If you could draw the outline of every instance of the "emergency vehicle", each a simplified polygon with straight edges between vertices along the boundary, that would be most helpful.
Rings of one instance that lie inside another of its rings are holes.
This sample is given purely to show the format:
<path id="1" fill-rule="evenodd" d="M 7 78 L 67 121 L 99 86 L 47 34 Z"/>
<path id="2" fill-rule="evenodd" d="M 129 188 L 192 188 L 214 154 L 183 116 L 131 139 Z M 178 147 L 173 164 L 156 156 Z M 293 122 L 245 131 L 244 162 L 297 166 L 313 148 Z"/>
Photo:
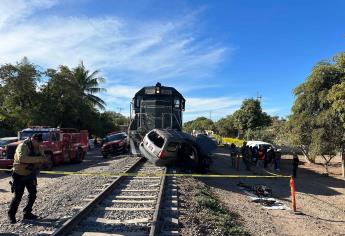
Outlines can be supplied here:
<path id="1" fill-rule="evenodd" d="M 42 148 L 49 161 L 45 164 L 44 168 L 50 170 L 56 165 L 61 164 L 68 162 L 75 162 L 77 163 L 82 162 L 88 150 L 88 131 L 84 130 L 79 131 L 75 129 L 71 128 L 54 128 L 39 126 L 35 126 L 28 128 L 24 129 L 18 133 L 18 142 L 14 142 L 6 146 L 5 153 L 0 161 L 0 167 L 11 167 L 13 164 L 14 155 L 17 147 L 24 140 L 30 137 L 36 133 L 42 133 L 43 137 L 43 141 L 41 145 Z"/>

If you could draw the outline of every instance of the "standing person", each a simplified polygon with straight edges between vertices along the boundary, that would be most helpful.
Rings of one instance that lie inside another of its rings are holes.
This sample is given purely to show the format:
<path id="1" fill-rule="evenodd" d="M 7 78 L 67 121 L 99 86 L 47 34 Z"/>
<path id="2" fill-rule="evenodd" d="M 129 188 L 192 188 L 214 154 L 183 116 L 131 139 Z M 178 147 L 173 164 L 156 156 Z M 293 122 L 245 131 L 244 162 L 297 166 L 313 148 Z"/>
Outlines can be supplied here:
<path id="1" fill-rule="evenodd" d="M 232 167 L 236 167 L 236 159 L 238 155 L 238 151 L 236 145 L 233 143 L 231 143 L 230 148 L 230 155 L 232 166 Z"/>
<path id="2" fill-rule="evenodd" d="M 269 149 L 267 151 L 267 159 L 266 157 L 268 165 L 271 166 L 274 164 L 275 164 L 275 152 L 273 147 L 269 147 Z"/>
<path id="3" fill-rule="evenodd" d="M 293 177 L 296 178 L 297 178 L 297 171 L 299 163 L 299 159 L 297 153 L 295 152 L 293 152 L 293 163 L 292 161 L 293 167 Z"/>
<path id="4" fill-rule="evenodd" d="M 241 148 L 241 152 L 243 161 L 246 167 L 246 170 L 250 170 L 249 161 L 248 163 L 249 155 L 249 146 L 247 146 L 247 142 L 243 142 L 243 144 Z"/>
<path id="5" fill-rule="evenodd" d="M 96 149 L 98 146 L 98 141 L 96 135 L 94 138 L 94 148 Z"/>
<path id="6" fill-rule="evenodd" d="M 259 157 L 258 154 L 258 149 L 255 145 L 252 149 L 252 160 L 256 165 L 258 162 Z"/>
<path id="7" fill-rule="evenodd" d="M 242 155 L 242 158 L 244 163 L 246 167 L 246 170 L 249 171 L 250 171 L 250 166 L 253 152 L 252 154 L 252 148 L 248 146 L 247 147 L 246 145 L 245 150 Z"/>
<path id="8" fill-rule="evenodd" d="M 281 154 L 280 152 L 276 152 L 274 156 L 274 167 L 276 171 L 280 171 Z"/>
<path id="9" fill-rule="evenodd" d="M 38 217 L 32 213 L 32 207 L 36 199 L 37 187 L 37 175 L 39 168 L 41 164 L 47 162 L 47 160 L 42 149 L 41 150 L 40 145 L 43 141 L 42 134 L 33 134 L 32 137 L 27 139 L 17 146 L 14 158 L 12 180 L 12 192 L 14 192 L 14 196 L 10 204 L 8 212 L 8 217 L 11 224 L 16 223 L 15 213 L 16 213 L 25 189 L 26 188 L 29 194 L 27 204 L 23 211 L 24 213 L 24 219 L 28 219 L 32 220 Z"/>
<path id="10" fill-rule="evenodd" d="M 258 155 L 258 159 L 259 157 L 257 164 L 258 167 L 265 167 L 266 154 L 264 147 L 261 144 L 259 147 Z"/>

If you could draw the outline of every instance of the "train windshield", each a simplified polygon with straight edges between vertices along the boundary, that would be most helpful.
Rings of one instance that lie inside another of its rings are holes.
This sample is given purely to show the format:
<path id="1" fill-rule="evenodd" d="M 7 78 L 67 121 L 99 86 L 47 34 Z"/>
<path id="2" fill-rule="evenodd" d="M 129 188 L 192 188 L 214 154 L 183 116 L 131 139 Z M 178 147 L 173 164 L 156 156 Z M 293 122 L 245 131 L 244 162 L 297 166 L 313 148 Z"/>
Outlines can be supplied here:
<path id="1" fill-rule="evenodd" d="M 38 133 L 42 133 L 43 142 L 44 141 L 50 140 L 49 139 L 49 132 L 47 131 L 22 131 L 24 132 L 20 132 L 20 140 L 23 140 L 29 138 L 34 134 Z"/>

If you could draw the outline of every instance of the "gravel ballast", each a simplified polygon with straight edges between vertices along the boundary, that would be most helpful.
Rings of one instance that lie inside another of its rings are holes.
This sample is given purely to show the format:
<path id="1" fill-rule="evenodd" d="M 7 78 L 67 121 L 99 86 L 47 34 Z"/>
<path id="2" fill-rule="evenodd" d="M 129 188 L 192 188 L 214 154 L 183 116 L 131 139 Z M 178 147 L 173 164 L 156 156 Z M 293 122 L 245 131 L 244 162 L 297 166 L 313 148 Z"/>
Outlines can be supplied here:
<path id="1" fill-rule="evenodd" d="M 7 222 L 7 211 L 12 195 L 9 188 L 8 182 L 11 179 L 8 174 L 1 173 L 0 178 L 0 188 L 2 197 L 0 201 L 0 233 L 4 234 L 9 233 L 16 235 L 37 235 L 42 232 L 47 231 L 53 231 L 59 227 L 77 211 L 74 207 L 82 207 L 88 203 L 82 200 L 96 194 L 96 189 L 104 188 L 105 184 L 112 182 L 117 177 L 99 176 L 90 176 L 68 175 L 61 176 L 53 175 L 40 175 L 38 178 L 38 192 L 36 201 L 33 209 L 33 213 L 39 215 L 39 220 L 35 221 L 22 220 L 22 210 L 26 203 L 27 197 L 27 192 L 26 190 L 16 216 L 18 223 L 12 225 Z M 80 164 L 68 164 L 55 167 L 54 170 L 59 171 L 75 171 L 96 172 L 122 172 L 127 164 L 132 162 L 134 157 L 123 155 L 104 160 L 98 151 L 94 151 L 88 154 L 84 162 Z"/>

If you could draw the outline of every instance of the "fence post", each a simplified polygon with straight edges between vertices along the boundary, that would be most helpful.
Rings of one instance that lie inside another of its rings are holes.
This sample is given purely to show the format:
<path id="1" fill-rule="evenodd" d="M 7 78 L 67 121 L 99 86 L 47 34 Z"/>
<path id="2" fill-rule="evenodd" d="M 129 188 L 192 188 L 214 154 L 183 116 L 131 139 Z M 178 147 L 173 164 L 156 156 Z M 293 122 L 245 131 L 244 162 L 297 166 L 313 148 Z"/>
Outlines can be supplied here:
<path id="1" fill-rule="evenodd" d="M 238 171 L 240 168 L 239 169 L 240 165 L 240 155 L 238 154 L 236 158 L 236 167 Z"/>
<path id="2" fill-rule="evenodd" d="M 292 203 L 292 207 L 294 212 L 296 212 L 296 196 L 295 187 L 295 183 L 293 177 L 291 177 L 290 180 L 291 195 Z"/>

